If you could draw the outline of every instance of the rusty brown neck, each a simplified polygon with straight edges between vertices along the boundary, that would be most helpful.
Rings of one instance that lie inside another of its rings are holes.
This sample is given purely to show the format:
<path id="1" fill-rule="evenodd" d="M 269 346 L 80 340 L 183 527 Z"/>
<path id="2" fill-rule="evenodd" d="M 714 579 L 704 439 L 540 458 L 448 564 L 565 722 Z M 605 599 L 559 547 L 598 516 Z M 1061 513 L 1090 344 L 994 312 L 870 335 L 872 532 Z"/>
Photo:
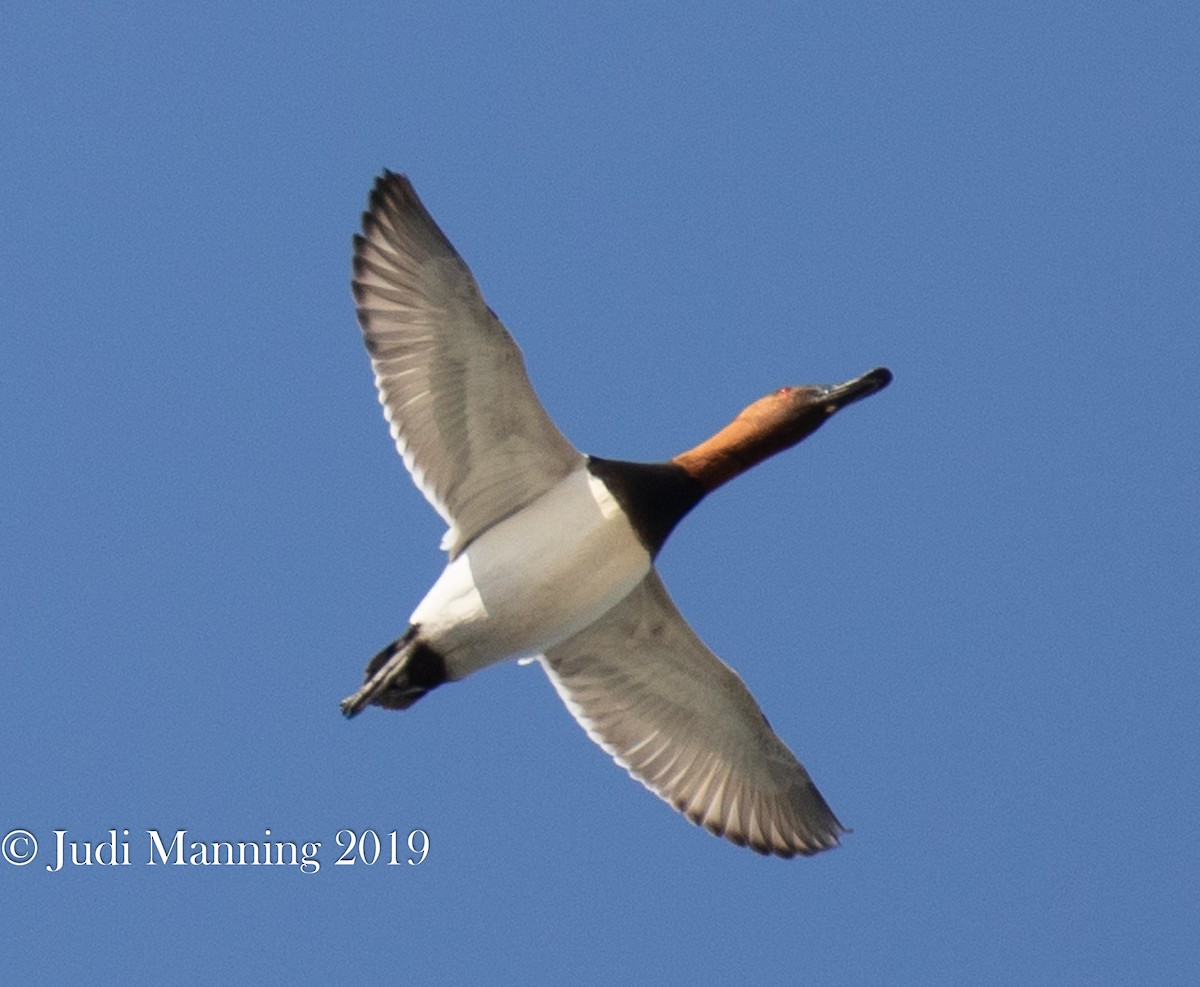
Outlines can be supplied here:
<path id="1" fill-rule="evenodd" d="M 766 459 L 796 444 L 818 427 L 824 415 L 811 423 L 811 427 L 797 429 L 793 423 L 764 421 L 750 413 L 753 409 L 748 409 L 706 441 L 674 457 L 672 461 L 700 483 L 706 491 L 710 492 Z"/>
<path id="2" fill-rule="evenodd" d="M 837 411 L 886 387 L 892 379 L 892 373 L 885 368 L 877 368 L 861 376 L 832 387 L 808 386 L 783 388 L 756 401 L 742 411 L 732 422 L 705 441 L 673 458 L 673 462 L 709 492 L 762 461 L 798 443 L 815 431 Z"/>

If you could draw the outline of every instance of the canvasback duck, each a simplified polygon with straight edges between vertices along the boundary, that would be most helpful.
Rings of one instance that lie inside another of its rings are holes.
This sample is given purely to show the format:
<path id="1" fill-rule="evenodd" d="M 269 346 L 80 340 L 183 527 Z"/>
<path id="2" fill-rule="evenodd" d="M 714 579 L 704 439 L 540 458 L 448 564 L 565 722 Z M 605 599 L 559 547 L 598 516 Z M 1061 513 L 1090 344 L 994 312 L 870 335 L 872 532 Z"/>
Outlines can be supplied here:
<path id="1" fill-rule="evenodd" d="M 893 375 L 881 367 L 838 386 L 784 387 L 754 402 L 714 436 L 664 463 L 633 463 L 580 454 L 559 432 L 536 397 L 515 341 L 483 299 L 472 274 L 403 176 L 386 170 L 377 180 L 354 247 L 353 294 L 380 398 L 395 443 L 415 483 L 449 526 L 440 546 L 449 554 L 445 570 L 414 610 L 404 633 L 369 661 L 363 686 L 340 704 L 349 717 L 371 704 L 404 710 L 435 687 L 508 659 L 538 659 L 567 707 L 595 742 L 650 790 L 708 831 L 763 854 L 808 855 L 835 846 L 844 830 L 802 766 L 775 733 L 740 678 L 703 644 L 674 606 L 653 564 L 671 530 L 706 494 L 768 457 L 801 441 L 842 408 L 886 387 Z"/>

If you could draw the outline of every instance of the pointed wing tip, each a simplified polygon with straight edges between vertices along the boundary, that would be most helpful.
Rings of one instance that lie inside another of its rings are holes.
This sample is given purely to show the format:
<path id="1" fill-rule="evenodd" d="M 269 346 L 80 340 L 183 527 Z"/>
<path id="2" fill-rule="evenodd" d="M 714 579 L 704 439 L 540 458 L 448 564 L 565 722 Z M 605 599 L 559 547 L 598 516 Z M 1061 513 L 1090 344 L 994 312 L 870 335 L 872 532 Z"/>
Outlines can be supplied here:
<path id="1" fill-rule="evenodd" d="M 361 224 L 363 232 L 369 238 L 379 224 L 378 216 L 387 213 L 400 213 L 419 202 L 411 182 L 405 175 L 385 169 L 376 178 L 368 198 L 368 208 L 362 213 Z M 354 243 L 358 246 L 358 237 Z"/>
<path id="2" fill-rule="evenodd" d="M 831 813 L 827 824 L 819 828 L 797 828 L 788 833 L 775 832 L 772 838 L 765 839 L 748 834 L 741 829 L 727 826 L 724 820 L 706 820 L 685 812 L 685 818 L 715 836 L 722 838 L 739 847 L 746 847 L 763 856 L 776 856 L 783 859 L 791 859 L 797 857 L 809 857 L 841 846 L 841 835 L 850 833 Z"/>
<path id="3" fill-rule="evenodd" d="M 404 173 L 394 172 L 385 167 L 375 180 L 370 196 L 370 203 L 371 211 L 375 211 L 380 205 L 386 204 L 405 205 L 409 203 L 418 201 L 412 182 Z"/>
<path id="4" fill-rule="evenodd" d="M 792 859 L 796 857 L 809 857 L 841 846 L 840 835 L 831 832 L 797 838 L 794 842 L 767 842 L 750 839 L 740 832 L 724 831 L 705 827 L 713 835 L 722 837 L 737 846 L 745 847 L 762 856 L 776 856 L 782 859 Z"/>

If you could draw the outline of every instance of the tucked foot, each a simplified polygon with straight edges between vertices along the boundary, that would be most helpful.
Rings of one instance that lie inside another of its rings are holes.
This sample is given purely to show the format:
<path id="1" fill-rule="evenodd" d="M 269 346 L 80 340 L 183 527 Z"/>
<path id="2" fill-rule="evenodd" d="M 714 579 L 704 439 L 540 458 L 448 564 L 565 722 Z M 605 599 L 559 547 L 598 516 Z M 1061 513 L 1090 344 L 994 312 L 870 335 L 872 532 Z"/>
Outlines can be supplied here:
<path id="1" fill-rule="evenodd" d="M 352 718 L 370 704 L 396 709 L 406 709 L 427 692 L 447 680 L 445 662 L 439 654 L 417 639 L 417 628 L 411 626 L 406 634 L 383 649 L 368 663 L 364 685 L 339 703 L 346 718 Z"/>

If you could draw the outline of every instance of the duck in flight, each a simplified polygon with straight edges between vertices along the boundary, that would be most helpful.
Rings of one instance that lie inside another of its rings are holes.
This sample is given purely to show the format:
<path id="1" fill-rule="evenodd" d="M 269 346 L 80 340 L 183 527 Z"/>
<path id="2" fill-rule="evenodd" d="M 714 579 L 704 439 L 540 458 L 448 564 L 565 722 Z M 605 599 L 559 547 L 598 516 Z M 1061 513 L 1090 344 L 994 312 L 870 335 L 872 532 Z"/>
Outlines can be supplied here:
<path id="1" fill-rule="evenodd" d="M 708 831 L 763 854 L 808 855 L 834 846 L 845 831 L 797 759 L 777 736 L 740 678 L 702 643 L 673 604 L 653 564 L 672 528 L 706 495 L 750 467 L 806 438 L 839 410 L 886 387 L 893 375 L 881 367 L 840 385 L 784 387 L 754 402 L 713 437 L 663 463 L 634 463 L 580 454 L 559 432 L 532 390 L 518 346 L 484 300 L 470 271 L 402 175 L 386 171 L 377 180 L 354 247 L 352 292 L 390 431 L 415 483 L 449 526 L 441 545 L 448 554 L 447 566 L 411 616 L 406 631 L 369 661 L 363 686 L 340 704 L 348 717 L 371 705 L 403 710 L 436 687 L 508 659 L 536 659 L 589 736 L 645 786 Z"/>

